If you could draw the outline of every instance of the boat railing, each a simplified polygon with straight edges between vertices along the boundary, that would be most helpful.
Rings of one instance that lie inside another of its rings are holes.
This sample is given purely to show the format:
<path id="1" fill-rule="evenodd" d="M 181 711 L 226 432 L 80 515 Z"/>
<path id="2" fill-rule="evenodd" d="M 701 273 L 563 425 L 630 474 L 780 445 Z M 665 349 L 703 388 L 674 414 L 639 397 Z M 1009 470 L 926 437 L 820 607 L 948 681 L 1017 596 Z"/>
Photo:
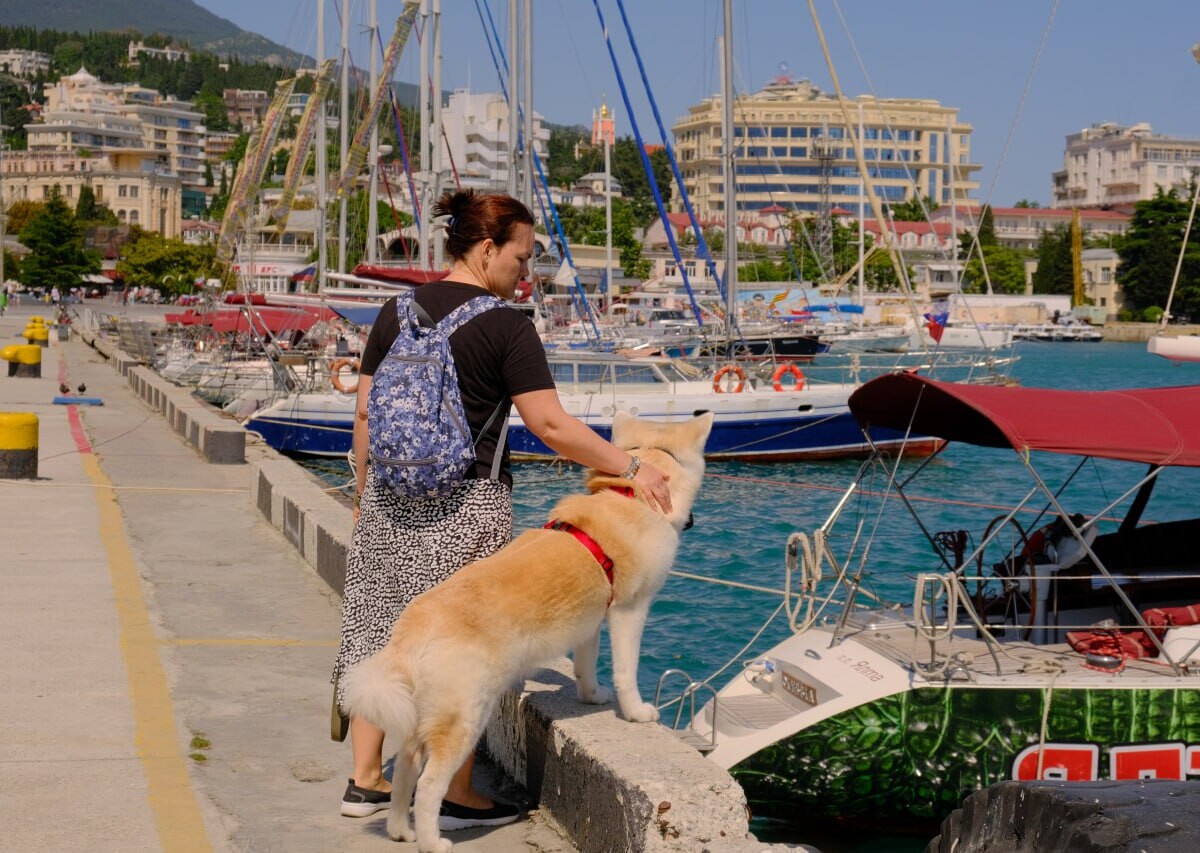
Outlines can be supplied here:
<path id="1" fill-rule="evenodd" d="M 654 706 L 661 711 L 673 704 L 677 707 L 670 729 L 681 741 L 704 753 L 712 751 L 716 746 L 716 725 L 712 726 L 707 736 L 694 729 L 694 723 L 698 720 L 696 700 L 697 695 L 702 692 L 708 695 L 713 720 L 717 720 L 718 704 L 718 693 L 708 682 L 695 680 L 682 669 L 672 668 L 663 672 L 658 681 L 655 693 Z M 682 677 L 686 682 L 679 696 L 662 705 L 662 695 L 665 683 L 677 676 Z M 684 725 L 683 712 L 686 705 L 689 713 L 688 722 Z"/>

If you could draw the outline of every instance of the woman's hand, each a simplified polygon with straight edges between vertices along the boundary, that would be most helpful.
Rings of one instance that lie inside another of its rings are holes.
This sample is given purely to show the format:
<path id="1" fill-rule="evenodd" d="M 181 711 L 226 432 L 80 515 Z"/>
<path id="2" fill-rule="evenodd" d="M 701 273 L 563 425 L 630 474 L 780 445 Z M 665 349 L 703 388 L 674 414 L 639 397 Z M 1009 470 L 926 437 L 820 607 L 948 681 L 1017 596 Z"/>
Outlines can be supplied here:
<path id="1" fill-rule="evenodd" d="M 672 507 L 669 486 L 669 476 L 651 464 L 643 461 L 633 479 L 650 507 L 658 509 L 665 514 L 670 514 Z"/>

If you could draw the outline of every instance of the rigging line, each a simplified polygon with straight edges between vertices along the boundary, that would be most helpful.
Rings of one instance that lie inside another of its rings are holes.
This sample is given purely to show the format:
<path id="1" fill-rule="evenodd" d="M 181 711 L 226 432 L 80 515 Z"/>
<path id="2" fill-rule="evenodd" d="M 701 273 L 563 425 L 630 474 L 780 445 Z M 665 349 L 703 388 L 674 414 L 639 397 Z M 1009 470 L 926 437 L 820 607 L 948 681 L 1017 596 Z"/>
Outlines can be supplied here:
<path id="1" fill-rule="evenodd" d="M 651 165 L 628 93 L 611 41 L 606 23 L 598 0 L 592 0 L 594 5 L 603 37 L 618 84 L 619 89 L 634 135 L 638 142 L 638 151 L 655 203 L 657 211 L 664 225 L 664 231 L 688 296 L 698 327 L 704 328 L 703 313 L 696 300 L 678 245 L 663 202 L 661 193 Z"/>
<path id="2" fill-rule="evenodd" d="M 723 301 L 725 297 L 725 279 L 717 273 L 715 262 L 710 251 L 686 190 L 670 138 L 666 130 L 655 98 L 647 76 L 642 58 L 625 10 L 624 0 L 617 0 L 617 5 L 643 84 L 649 102 L 674 176 L 687 214 L 695 232 L 698 250 L 704 258 Z"/>
<path id="3" fill-rule="evenodd" d="M 574 288 L 571 293 L 573 302 L 580 317 L 580 322 L 590 342 L 594 334 L 595 343 L 599 344 L 602 338 L 594 312 L 578 275 L 562 224 L 554 205 L 550 204 L 548 209 L 557 234 L 565 261 L 571 270 Z M 500 80 L 501 89 L 510 109 L 510 121 L 514 97 L 510 97 L 503 79 L 508 71 L 508 62 L 490 8 L 484 0 L 484 4 L 490 29 L 485 25 L 485 37 L 494 39 L 499 62 L 495 62 L 497 53 L 493 52 L 495 70 Z M 550 196 L 549 184 L 539 155 L 535 146 L 531 144 L 529 149 L 543 189 L 548 200 Z M 517 107 L 518 118 L 523 114 L 518 102 Z"/>
<path id="4" fill-rule="evenodd" d="M 403 128 L 399 106 L 394 89 L 390 93 L 390 101 L 397 132 L 398 143 L 407 180 L 414 217 L 414 223 L 419 230 L 422 212 L 416 190 L 411 167 L 411 162 Z"/>

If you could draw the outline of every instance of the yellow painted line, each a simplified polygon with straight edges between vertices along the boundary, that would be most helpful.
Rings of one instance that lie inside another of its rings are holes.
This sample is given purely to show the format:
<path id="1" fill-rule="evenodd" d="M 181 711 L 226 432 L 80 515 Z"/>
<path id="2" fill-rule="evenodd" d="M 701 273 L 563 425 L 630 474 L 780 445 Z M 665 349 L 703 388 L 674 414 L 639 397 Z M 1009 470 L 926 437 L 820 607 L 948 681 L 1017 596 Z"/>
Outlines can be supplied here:
<path id="1" fill-rule="evenodd" d="M 126 536 L 119 506 L 111 494 L 97 491 L 101 541 L 107 556 L 120 630 L 120 645 L 128 674 L 134 715 L 136 748 L 148 784 L 148 796 L 162 848 L 169 853 L 188 853 L 212 850 L 188 771 L 188 764 L 179 742 L 169 687 L 159 654 L 159 647 L 149 616 L 132 553 Z M 94 455 L 87 453 L 79 455 L 87 475 L 96 485 L 110 484 Z"/>
<path id="2" fill-rule="evenodd" d="M 165 645 L 179 646 L 244 647 L 279 647 L 310 648 L 330 648 L 339 646 L 339 640 L 306 640 L 279 638 L 174 638 L 160 641 Z"/>

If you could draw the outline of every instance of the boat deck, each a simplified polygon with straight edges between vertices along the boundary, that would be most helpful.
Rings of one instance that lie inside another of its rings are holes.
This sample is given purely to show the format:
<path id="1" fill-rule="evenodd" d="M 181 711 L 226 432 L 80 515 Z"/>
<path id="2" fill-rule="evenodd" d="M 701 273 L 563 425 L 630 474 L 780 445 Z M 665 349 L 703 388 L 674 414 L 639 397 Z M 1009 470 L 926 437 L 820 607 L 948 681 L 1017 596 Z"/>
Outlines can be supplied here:
<path id="1" fill-rule="evenodd" d="M 1015 682 L 1028 682 L 1030 675 L 1058 673 L 1055 683 L 1066 688 L 1076 684 L 1095 688 L 1098 667 L 1089 666 L 1086 658 L 1066 643 L 1041 644 L 1008 638 L 992 644 L 978 637 L 973 627 L 960 628 L 952 637 L 944 637 L 935 642 L 933 652 L 929 640 L 918 639 L 912 622 L 896 621 L 888 625 L 852 622 L 845 636 L 859 642 L 903 667 L 918 673 L 916 678 L 941 685 L 946 679 L 976 682 L 981 685 L 1010 686 Z M 1184 678 L 1200 680 L 1200 672 L 1184 670 L 1178 675 L 1169 664 L 1154 658 L 1124 659 L 1124 666 L 1106 671 L 1113 680 L 1113 688 L 1127 687 L 1166 686 L 1163 681 Z"/>

